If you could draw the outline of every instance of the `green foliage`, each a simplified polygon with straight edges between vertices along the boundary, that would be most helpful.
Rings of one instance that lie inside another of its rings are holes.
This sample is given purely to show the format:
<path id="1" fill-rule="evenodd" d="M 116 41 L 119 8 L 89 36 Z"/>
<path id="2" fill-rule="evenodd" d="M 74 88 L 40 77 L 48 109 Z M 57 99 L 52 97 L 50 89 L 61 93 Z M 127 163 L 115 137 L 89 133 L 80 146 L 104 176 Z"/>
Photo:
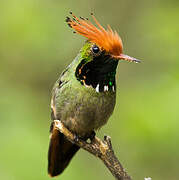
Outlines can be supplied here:
<path id="1" fill-rule="evenodd" d="M 54 83 L 61 72 L 75 57 L 84 43 L 84 38 L 71 32 L 65 22 L 65 18 L 71 9 L 78 16 L 90 17 L 91 8 L 100 22 L 105 25 L 109 24 L 118 31 L 123 40 L 125 53 L 144 61 L 140 64 L 133 64 L 121 62 L 117 74 L 118 79 L 117 104 L 114 112 L 108 123 L 98 134 L 102 138 L 105 133 L 112 137 L 113 145 L 117 155 L 130 174 L 135 179 L 142 179 L 147 176 L 159 180 L 166 179 L 179 180 L 178 170 L 179 152 L 179 135 L 178 130 L 179 120 L 178 102 L 179 80 L 179 55 L 178 51 L 179 43 L 178 38 L 179 26 L 178 22 L 179 12 L 178 1 L 146 1 L 138 0 L 134 2 L 129 0 L 108 2 L 109 1 L 66 1 L 28 0 L 22 1 L 18 0 L 10 1 L 0 0 L 0 90 L 1 94 L 0 103 L 0 179 L 7 180 L 49 179 L 47 172 L 47 154 L 49 139 L 50 113 L 50 92 Z M 87 153 L 81 150 L 76 156 L 62 175 L 60 179 L 112 179 L 112 177 L 101 162 Z"/>

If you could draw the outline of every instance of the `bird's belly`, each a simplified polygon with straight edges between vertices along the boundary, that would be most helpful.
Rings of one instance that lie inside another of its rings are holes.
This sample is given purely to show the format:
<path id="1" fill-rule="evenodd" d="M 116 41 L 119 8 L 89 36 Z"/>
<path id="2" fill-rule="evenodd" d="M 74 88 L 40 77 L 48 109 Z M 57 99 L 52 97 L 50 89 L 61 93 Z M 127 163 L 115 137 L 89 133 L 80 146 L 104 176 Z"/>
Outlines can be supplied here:
<path id="1" fill-rule="evenodd" d="M 105 92 L 107 93 L 93 94 L 86 94 L 84 95 L 77 93 L 76 96 L 72 96 L 65 101 L 61 109 L 58 114 L 59 114 L 60 119 L 69 129 L 70 130 L 78 135 L 83 137 L 88 135 L 89 134 L 94 130 L 98 129 L 99 128 L 105 124 L 112 113 L 115 105 L 115 93 L 111 94 L 110 92 Z"/>

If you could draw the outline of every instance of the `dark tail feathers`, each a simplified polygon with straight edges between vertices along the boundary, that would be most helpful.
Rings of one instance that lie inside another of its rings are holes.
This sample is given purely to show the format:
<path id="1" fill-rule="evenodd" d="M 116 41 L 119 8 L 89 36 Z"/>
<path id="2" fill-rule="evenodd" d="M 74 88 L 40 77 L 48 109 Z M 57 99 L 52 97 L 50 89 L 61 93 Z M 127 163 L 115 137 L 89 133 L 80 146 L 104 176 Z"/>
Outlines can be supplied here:
<path id="1" fill-rule="evenodd" d="M 79 149 L 79 148 L 77 145 L 73 144 L 64 137 L 64 135 L 57 130 L 55 129 L 53 129 L 51 133 L 51 137 L 50 142 L 48 154 L 48 172 L 51 177 L 57 176 L 58 175 L 62 173 L 67 166 L 74 155 Z"/>

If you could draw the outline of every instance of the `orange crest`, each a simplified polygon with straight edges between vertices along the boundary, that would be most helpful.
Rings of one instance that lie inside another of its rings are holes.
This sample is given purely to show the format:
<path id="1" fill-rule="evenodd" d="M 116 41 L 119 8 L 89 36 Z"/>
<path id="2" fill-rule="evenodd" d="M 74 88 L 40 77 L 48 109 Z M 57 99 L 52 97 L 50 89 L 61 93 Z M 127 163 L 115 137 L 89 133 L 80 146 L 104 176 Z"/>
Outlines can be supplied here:
<path id="1" fill-rule="evenodd" d="M 73 19 L 69 19 L 71 18 L 67 17 L 66 21 L 70 27 L 74 29 L 78 34 L 80 34 L 85 37 L 90 41 L 96 44 L 110 54 L 115 57 L 119 56 L 122 52 L 123 48 L 121 39 L 116 31 L 113 31 L 109 25 L 107 26 L 107 30 L 104 29 L 92 14 L 91 14 L 95 22 L 98 27 L 94 26 L 88 19 L 81 18 L 83 17 L 78 18 L 74 15 L 71 13 L 73 17 Z"/>

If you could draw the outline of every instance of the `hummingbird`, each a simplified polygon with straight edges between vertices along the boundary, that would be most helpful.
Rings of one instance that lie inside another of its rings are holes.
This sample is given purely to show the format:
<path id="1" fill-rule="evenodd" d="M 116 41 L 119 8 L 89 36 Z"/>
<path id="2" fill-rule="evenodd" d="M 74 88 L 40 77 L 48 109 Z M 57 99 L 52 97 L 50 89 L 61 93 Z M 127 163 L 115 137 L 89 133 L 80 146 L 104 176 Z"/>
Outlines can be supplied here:
<path id="1" fill-rule="evenodd" d="M 123 54 L 123 46 L 122 41 L 117 31 L 113 31 L 109 24 L 106 29 L 99 23 L 93 14 L 91 15 L 95 24 L 91 22 L 88 18 L 77 17 L 70 11 L 71 17 L 66 18 L 67 25 L 73 29 L 75 33 L 82 35 L 86 38 L 86 42 L 76 57 L 67 68 L 63 71 L 53 87 L 51 102 L 51 118 L 52 120 L 50 130 L 50 139 L 48 155 L 48 174 L 52 177 L 56 176 L 62 173 L 69 163 L 72 158 L 79 149 L 77 145 L 72 143 L 61 133 L 54 127 L 54 120 L 60 120 L 65 126 L 67 128 L 79 138 L 86 140 L 94 135 L 95 131 L 101 127 L 106 123 L 113 112 L 116 101 L 116 71 L 119 61 L 123 60 L 131 62 L 139 63 L 141 60 Z"/>

